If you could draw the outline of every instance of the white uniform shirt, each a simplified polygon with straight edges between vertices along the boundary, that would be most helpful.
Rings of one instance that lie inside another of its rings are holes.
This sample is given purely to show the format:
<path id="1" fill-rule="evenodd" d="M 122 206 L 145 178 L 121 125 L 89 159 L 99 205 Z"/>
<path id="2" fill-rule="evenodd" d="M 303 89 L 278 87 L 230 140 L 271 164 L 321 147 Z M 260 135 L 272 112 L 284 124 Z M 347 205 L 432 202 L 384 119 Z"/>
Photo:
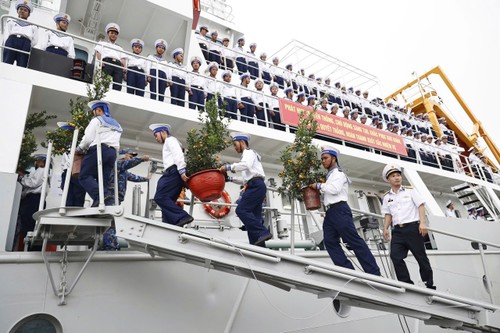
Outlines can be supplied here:
<path id="1" fill-rule="evenodd" d="M 234 60 L 235 54 L 229 47 L 223 46 L 221 48 L 221 53 L 223 57 L 227 59 L 231 59 Z"/>
<path id="2" fill-rule="evenodd" d="M 260 72 L 264 72 L 271 73 L 270 65 L 265 61 L 259 60 L 258 59 L 258 63 Z"/>
<path id="3" fill-rule="evenodd" d="M 350 182 L 347 176 L 341 171 L 336 167 L 328 172 L 327 178 L 325 183 L 321 184 L 319 189 L 323 197 L 323 201 L 325 206 L 343 201 L 347 202 L 348 198 L 348 187 Z"/>
<path id="4" fill-rule="evenodd" d="M 186 166 L 184 155 L 181 147 L 179 141 L 174 137 L 170 136 L 165 139 L 163 146 L 162 156 L 163 158 L 164 170 L 166 170 L 170 167 L 175 164 L 177 167 L 179 174 L 184 174 Z"/>
<path id="5" fill-rule="evenodd" d="M 456 217 L 455 212 L 455 211 L 448 208 L 447 208 L 445 213 L 446 217 Z"/>
<path id="6" fill-rule="evenodd" d="M 264 94 L 263 90 L 257 91 L 259 90 L 255 90 L 252 94 L 251 98 L 258 107 L 259 105 L 259 103 L 265 104 L 267 101 L 267 99 L 265 95 Z"/>
<path id="7" fill-rule="evenodd" d="M 152 61 L 147 62 L 147 72 L 149 75 L 150 69 L 160 70 L 166 72 L 168 72 L 167 63 L 166 59 L 162 57 L 159 57 L 155 55 L 149 55 L 147 58 Z"/>
<path id="8" fill-rule="evenodd" d="M 37 44 L 37 39 L 38 29 L 36 26 L 32 25 L 25 20 L 21 19 L 16 19 L 8 18 L 5 26 L 4 35 L 4 44 L 10 35 L 20 35 L 25 37 L 31 40 L 31 45 L 33 46 Z"/>
<path id="9" fill-rule="evenodd" d="M 39 167 L 33 171 L 29 174 L 24 176 L 21 180 L 21 184 L 23 185 L 23 193 L 27 194 L 30 193 L 41 193 L 42 186 L 43 182 L 43 177 L 45 168 L 41 167 Z"/>
<path id="10" fill-rule="evenodd" d="M 270 96 L 266 96 L 265 100 L 268 105 L 270 109 L 274 110 L 275 109 L 279 109 L 279 101 L 277 96 L 272 96 L 272 95 Z"/>
<path id="11" fill-rule="evenodd" d="M 120 60 L 123 58 L 125 58 L 125 54 L 122 53 L 123 49 L 122 47 L 115 43 L 101 41 L 100 43 L 95 46 L 95 51 L 100 53 L 102 61 L 105 58 L 111 58 Z"/>
<path id="12" fill-rule="evenodd" d="M 133 67 L 137 67 L 141 70 L 147 71 L 146 70 L 150 66 L 149 61 L 143 58 L 131 55 L 126 55 L 127 61 L 127 66 L 128 68 Z"/>
<path id="13" fill-rule="evenodd" d="M 219 54 L 220 56 L 222 49 L 222 45 L 216 42 L 214 42 L 210 40 L 207 44 L 209 52 L 213 54 Z"/>
<path id="14" fill-rule="evenodd" d="M 105 144 L 118 149 L 120 144 L 121 132 L 116 131 L 111 129 L 112 128 L 101 127 L 101 123 L 98 117 L 94 117 L 89 123 L 85 130 L 84 135 L 79 146 L 82 150 L 86 150 L 90 147 L 97 145 L 97 131 L 101 132 L 100 133 L 100 138 L 101 144 Z"/>
<path id="15" fill-rule="evenodd" d="M 204 91 L 207 93 L 214 94 L 214 96 L 217 92 L 221 92 L 221 88 L 222 89 L 220 81 L 219 81 L 215 78 L 211 77 L 207 77 L 205 80 L 204 85 Z"/>
<path id="16" fill-rule="evenodd" d="M 238 184 L 244 184 L 254 177 L 260 177 L 265 178 L 265 174 L 262 165 L 260 161 L 260 156 L 253 150 L 248 148 L 243 151 L 241 161 L 237 162 L 230 165 L 230 170 L 234 172 L 241 171 L 242 177 L 232 177 L 232 181 Z"/>
<path id="17" fill-rule="evenodd" d="M 74 59 L 75 57 L 74 41 L 73 38 L 67 35 L 63 32 L 55 32 L 50 30 L 46 30 L 42 40 L 40 42 L 38 48 L 45 50 L 49 47 L 54 46 L 52 47 L 57 47 L 63 49 L 68 52 L 68 58 Z"/>
<path id="18" fill-rule="evenodd" d="M 237 89 L 236 92 L 237 95 L 236 95 L 238 102 L 241 102 L 241 99 L 246 97 L 252 99 L 252 103 L 256 104 L 255 103 L 252 98 L 253 93 L 251 93 L 253 92 L 249 90 L 248 91 L 249 87 L 245 87 L 241 85 L 239 86 L 242 88 Z"/>
<path id="19" fill-rule="evenodd" d="M 67 170 L 70 166 L 70 157 L 68 153 L 66 152 L 65 151 L 62 155 L 61 164 L 61 169 L 62 171 Z"/>
<path id="20" fill-rule="evenodd" d="M 195 86 L 203 88 L 205 87 L 206 77 L 203 75 L 199 73 L 195 72 L 189 72 L 188 74 L 187 72 L 186 86 L 187 84 L 188 88 L 191 88 L 191 86 Z"/>
<path id="21" fill-rule="evenodd" d="M 420 219 L 418 207 L 426 202 L 423 199 L 417 191 L 411 187 L 401 186 L 398 192 L 396 194 L 392 189 L 384 196 L 383 200 L 382 213 L 385 215 L 392 215 L 392 222 L 393 226 L 401 224 L 419 221 Z"/>
<path id="22" fill-rule="evenodd" d="M 185 80 L 187 76 L 187 73 L 185 67 L 181 64 L 175 62 L 171 62 L 169 65 L 171 66 L 170 76 L 169 76 L 167 71 L 167 78 L 170 78 L 175 76 Z"/>
<path id="23" fill-rule="evenodd" d="M 245 61 L 248 62 L 247 59 L 245 51 L 244 51 L 243 47 L 237 46 L 236 45 L 233 49 L 233 53 L 235 58 L 245 58 Z"/>
<path id="24" fill-rule="evenodd" d="M 237 90 L 239 91 L 241 89 L 238 89 L 233 85 L 229 83 L 223 82 L 225 83 L 221 83 L 221 93 L 222 97 L 230 97 L 237 98 L 238 93 Z"/>
<path id="25" fill-rule="evenodd" d="M 283 69 L 279 67 L 274 65 L 270 65 L 270 72 L 272 76 L 278 76 L 284 78 L 284 71 Z"/>

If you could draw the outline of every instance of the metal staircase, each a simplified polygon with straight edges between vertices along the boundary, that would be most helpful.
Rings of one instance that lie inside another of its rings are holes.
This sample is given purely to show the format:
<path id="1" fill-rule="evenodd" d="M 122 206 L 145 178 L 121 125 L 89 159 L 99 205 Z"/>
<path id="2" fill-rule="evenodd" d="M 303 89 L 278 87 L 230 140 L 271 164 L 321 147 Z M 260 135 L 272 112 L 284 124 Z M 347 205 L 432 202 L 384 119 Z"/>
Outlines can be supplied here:
<path id="1" fill-rule="evenodd" d="M 468 183 L 464 183 L 456 186 L 451 187 L 451 189 L 456 195 L 464 207 L 468 209 L 473 208 L 485 208 L 485 218 L 489 220 L 494 220 L 498 213 L 493 200 L 487 190 L 481 186 L 476 184 Z"/>
<path id="2" fill-rule="evenodd" d="M 182 228 L 131 215 L 114 216 L 117 236 L 126 239 L 132 248 L 148 253 L 152 256 L 160 256 L 212 269 L 261 281 L 284 290 L 296 289 L 315 294 L 320 298 L 331 297 L 347 305 L 400 314 L 423 320 L 426 324 L 474 332 L 500 332 L 500 307 L 494 305 L 411 285 L 361 272 L 355 271 L 290 254 L 257 247 L 248 244 L 231 242 L 201 233 L 195 230 Z"/>

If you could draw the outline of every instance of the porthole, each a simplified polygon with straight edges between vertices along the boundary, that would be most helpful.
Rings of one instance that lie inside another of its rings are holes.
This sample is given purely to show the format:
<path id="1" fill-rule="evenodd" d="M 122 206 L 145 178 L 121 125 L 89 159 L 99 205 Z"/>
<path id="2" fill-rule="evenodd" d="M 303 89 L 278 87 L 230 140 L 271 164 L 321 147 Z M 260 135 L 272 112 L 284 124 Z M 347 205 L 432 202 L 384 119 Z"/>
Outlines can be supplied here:
<path id="1" fill-rule="evenodd" d="M 347 305 L 336 299 L 334 299 L 333 302 L 333 306 L 336 313 L 339 317 L 343 318 L 347 318 L 350 314 L 351 310 L 351 306 L 349 305 Z"/>
<path id="2" fill-rule="evenodd" d="M 34 314 L 24 318 L 14 325 L 13 328 L 9 330 L 9 333 L 62 333 L 62 327 L 59 321 L 54 317 L 48 314 Z"/>

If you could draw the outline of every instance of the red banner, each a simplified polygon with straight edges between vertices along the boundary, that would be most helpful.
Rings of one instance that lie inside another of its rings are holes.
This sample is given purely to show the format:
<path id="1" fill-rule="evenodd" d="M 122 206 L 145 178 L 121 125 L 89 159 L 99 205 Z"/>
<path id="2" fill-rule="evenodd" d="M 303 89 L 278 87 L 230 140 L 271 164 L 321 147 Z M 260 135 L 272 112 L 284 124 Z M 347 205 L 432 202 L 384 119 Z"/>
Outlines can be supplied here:
<path id="1" fill-rule="evenodd" d="M 315 117 L 318 124 L 317 132 L 322 134 L 373 148 L 407 156 L 406 146 L 402 137 L 396 134 L 374 128 L 374 127 L 340 117 L 318 110 Z M 291 101 L 279 98 L 281 121 L 285 124 L 293 126 L 297 126 L 299 119 L 299 115 L 301 111 L 306 111 L 310 112 L 314 109 Z"/>

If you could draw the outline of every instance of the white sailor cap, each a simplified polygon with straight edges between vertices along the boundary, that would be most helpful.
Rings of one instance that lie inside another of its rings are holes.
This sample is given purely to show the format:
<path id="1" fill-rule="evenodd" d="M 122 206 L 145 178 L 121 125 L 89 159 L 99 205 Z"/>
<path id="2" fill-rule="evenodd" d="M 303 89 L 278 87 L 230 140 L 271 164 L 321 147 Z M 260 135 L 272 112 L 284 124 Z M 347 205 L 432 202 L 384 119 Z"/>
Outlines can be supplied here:
<path id="1" fill-rule="evenodd" d="M 217 62 L 210 62 L 208 65 L 208 70 L 211 70 L 213 68 L 217 68 L 218 70 L 219 66 Z"/>
<path id="2" fill-rule="evenodd" d="M 385 166 L 382 173 L 382 176 L 385 182 L 388 182 L 388 178 L 392 173 L 397 172 L 401 173 L 402 171 L 401 167 L 395 164 L 389 164 Z"/>
<path id="3" fill-rule="evenodd" d="M 290 63 L 285 66 L 286 69 L 293 68 L 293 64 Z"/>
<path id="4" fill-rule="evenodd" d="M 200 57 L 196 56 L 192 56 L 194 57 L 191 57 L 190 62 L 192 65 L 194 62 L 198 62 L 201 66 L 202 63 Z"/>
<path id="5" fill-rule="evenodd" d="M 110 106 L 109 102 L 102 100 L 93 100 L 95 101 L 90 101 L 88 104 L 88 106 L 92 111 L 99 107 L 101 107 L 103 110 L 104 114 L 109 116 L 110 114 Z"/>
<path id="6" fill-rule="evenodd" d="M 444 121 L 445 119 L 445 117 L 442 117 L 438 118 L 438 121 Z"/>
<path id="7" fill-rule="evenodd" d="M 289 94 L 288 93 L 293 91 L 293 88 L 291 87 L 287 87 L 284 91 L 285 94 Z"/>
<path id="8" fill-rule="evenodd" d="M 66 21 L 64 22 L 68 23 L 71 21 L 71 17 L 68 14 L 64 13 L 57 13 L 53 18 L 55 22 L 62 21 Z"/>
<path id="9" fill-rule="evenodd" d="M 229 37 L 224 37 L 222 41 L 225 42 L 223 41 L 228 41 L 229 42 L 230 41 Z"/>
<path id="10" fill-rule="evenodd" d="M 468 209 L 468 212 L 472 213 L 473 211 L 477 211 L 477 208 L 476 207 L 472 207 Z"/>
<path id="11" fill-rule="evenodd" d="M 226 77 L 227 76 L 231 77 L 232 76 L 232 72 L 229 70 L 225 70 L 222 74 L 222 78 Z"/>
<path id="12" fill-rule="evenodd" d="M 240 41 L 244 41 L 246 39 L 243 37 L 239 37 L 237 40 L 238 44 Z"/>
<path id="13" fill-rule="evenodd" d="M 177 48 L 173 50 L 171 54 L 172 58 L 174 58 L 178 55 L 180 54 L 184 54 L 184 50 L 181 48 Z"/>
<path id="14" fill-rule="evenodd" d="M 75 128 L 75 127 L 71 125 L 67 122 L 57 122 L 57 126 L 62 129 L 67 130 L 74 130 Z"/>
<path id="15" fill-rule="evenodd" d="M 360 118 L 363 119 L 367 119 L 367 115 L 366 114 L 362 114 Z M 401 130 L 405 129 L 406 131 L 406 128 L 404 127 L 402 128 L 401 129 Z"/>
<path id="16" fill-rule="evenodd" d="M 140 46 L 142 49 L 144 46 L 144 41 L 140 39 L 136 38 L 130 41 L 131 47 L 138 46 Z"/>
<path id="17" fill-rule="evenodd" d="M 447 201 L 445 206 L 448 207 L 453 203 L 451 202 L 453 201 L 449 200 Z"/>
<path id="18" fill-rule="evenodd" d="M 267 53 L 263 52 L 260 54 L 260 57 L 267 57 Z"/>
<path id="19" fill-rule="evenodd" d="M 279 86 L 276 82 L 272 82 L 269 87 L 270 89 L 270 90 L 274 87 L 278 88 L 279 90 Z"/>
<path id="20" fill-rule="evenodd" d="M 427 134 L 426 133 L 422 133 L 421 136 L 421 138 L 427 138 Z"/>
<path id="21" fill-rule="evenodd" d="M 106 35 L 109 31 L 114 31 L 118 33 L 119 35 L 120 31 L 120 28 L 118 24 L 114 23 L 108 23 L 105 28 Z"/>
<path id="22" fill-rule="evenodd" d="M 309 95 L 307 99 L 308 100 L 312 100 L 316 99 L 316 96 L 312 95 Z"/>
<path id="23" fill-rule="evenodd" d="M 305 97 L 305 93 L 303 92 L 299 92 L 297 95 L 297 97 Z"/>
<path id="24" fill-rule="evenodd" d="M 258 82 L 263 83 L 265 82 L 261 79 L 261 78 L 257 78 L 255 81 L 255 84 L 260 83 Z"/>
<path id="25" fill-rule="evenodd" d="M 218 32 L 219 31 L 215 30 L 211 32 L 211 35 L 217 35 L 218 37 Z"/>
<path id="26" fill-rule="evenodd" d="M 155 46 L 155 48 L 161 46 L 162 46 L 166 49 L 168 46 L 168 44 L 166 40 L 162 39 L 157 39 L 154 44 Z"/>
<path id="27" fill-rule="evenodd" d="M 247 72 L 245 73 L 244 73 L 240 76 L 240 80 L 242 80 L 246 78 L 249 78 L 250 76 L 251 75 Z"/>
<path id="28" fill-rule="evenodd" d="M 26 9 L 31 13 L 32 11 L 32 6 L 31 1 L 27 0 L 17 0 L 16 5 L 16 11 L 21 7 L 25 8 Z"/>
<path id="29" fill-rule="evenodd" d="M 127 155 L 131 155 L 135 157 L 139 154 L 133 151 L 129 148 L 126 148 L 119 151 L 119 158 L 121 159 L 125 157 Z"/>
<path id="30" fill-rule="evenodd" d="M 249 47 L 252 48 L 252 47 L 256 47 L 258 45 L 254 42 L 252 43 L 251 43 Z"/>
<path id="31" fill-rule="evenodd" d="M 442 134 L 440 138 L 443 139 L 448 139 L 448 136 L 445 134 L 443 134 L 443 136 Z"/>
<path id="32" fill-rule="evenodd" d="M 338 158 L 340 154 L 339 150 L 335 147 L 331 145 L 324 145 L 318 148 L 320 149 L 321 155 L 325 154 L 329 154 L 336 157 L 338 160 Z"/>
<path id="33" fill-rule="evenodd" d="M 172 127 L 168 124 L 152 124 L 148 127 L 153 131 L 153 134 L 155 134 L 162 131 L 166 131 L 169 135 Z"/>
<path id="34" fill-rule="evenodd" d="M 331 82 L 331 79 L 329 78 L 325 78 L 324 82 L 325 80 L 325 84 L 327 82 Z"/>
<path id="35" fill-rule="evenodd" d="M 232 137 L 233 141 L 243 140 L 247 142 L 247 144 L 250 140 L 250 134 L 241 132 L 231 132 L 230 135 Z"/>
<path id="36" fill-rule="evenodd" d="M 46 161 L 47 155 L 45 154 L 35 154 L 34 156 L 34 160 L 36 161 L 41 160 Z"/>

